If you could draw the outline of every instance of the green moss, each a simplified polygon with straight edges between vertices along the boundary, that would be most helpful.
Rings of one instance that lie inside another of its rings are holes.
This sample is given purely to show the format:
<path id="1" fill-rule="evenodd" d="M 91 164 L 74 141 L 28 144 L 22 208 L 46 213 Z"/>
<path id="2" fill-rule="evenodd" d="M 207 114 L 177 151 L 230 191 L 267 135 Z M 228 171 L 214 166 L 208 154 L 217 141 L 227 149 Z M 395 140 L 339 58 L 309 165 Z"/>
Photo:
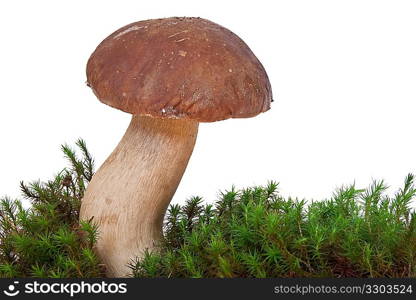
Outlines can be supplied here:
<path id="1" fill-rule="evenodd" d="M 96 240 L 98 228 L 90 222 L 79 222 L 79 214 L 80 202 L 85 191 L 85 187 L 92 176 L 93 161 L 86 148 L 84 141 L 78 140 L 77 145 L 81 152 L 83 158 L 78 158 L 74 150 L 67 146 L 62 147 L 63 152 L 70 162 L 70 167 L 63 170 L 51 180 L 46 182 L 35 182 L 28 184 L 21 182 L 21 188 L 23 196 L 30 201 L 31 205 L 28 209 L 23 208 L 21 200 L 12 200 L 7 197 L 0 199 L 0 277 L 50 277 L 54 278 L 69 277 L 96 277 L 103 276 L 102 267 L 92 249 Z"/>
<path id="2" fill-rule="evenodd" d="M 280 196 L 277 183 L 271 182 L 263 187 L 254 187 L 241 190 L 232 189 L 223 193 L 214 204 L 204 204 L 201 197 L 192 197 L 183 205 L 170 205 L 165 219 L 163 239 L 160 244 L 158 253 L 146 253 L 144 258 L 130 264 L 133 277 L 373 277 L 416 277 L 416 214 L 409 205 L 416 195 L 413 175 L 408 175 L 402 188 L 393 197 L 386 194 L 386 186 L 382 181 L 373 183 L 365 190 L 358 189 L 353 185 L 339 188 L 330 199 L 310 203 Z M 94 174 L 94 162 L 83 141 L 79 139 L 76 144 L 81 156 L 65 144 L 62 149 L 70 167 L 64 169 L 50 181 L 21 184 L 22 195 L 31 202 L 30 208 L 25 209 L 20 200 L 12 200 L 6 197 L 0 199 L 0 277 L 104 277 L 105 268 L 93 252 L 99 229 L 91 221 L 79 223 L 79 208 L 85 189 Z"/>
<path id="3" fill-rule="evenodd" d="M 214 206 L 203 204 L 200 198 L 195 197 L 188 200 L 184 206 L 174 205 L 169 208 L 164 229 L 164 239 L 161 244 L 159 253 L 147 253 L 144 259 L 131 265 L 134 277 L 336 277 L 416 277 L 416 218 L 409 205 L 416 192 L 413 184 L 414 178 L 410 175 L 406 178 L 404 187 L 392 197 L 385 195 L 386 187 L 383 182 L 374 182 L 367 190 L 359 190 L 352 186 L 344 187 L 336 191 L 331 199 L 310 203 L 280 196 L 275 182 L 270 182 L 266 187 L 255 187 L 237 191 L 233 189 L 222 194 Z"/>

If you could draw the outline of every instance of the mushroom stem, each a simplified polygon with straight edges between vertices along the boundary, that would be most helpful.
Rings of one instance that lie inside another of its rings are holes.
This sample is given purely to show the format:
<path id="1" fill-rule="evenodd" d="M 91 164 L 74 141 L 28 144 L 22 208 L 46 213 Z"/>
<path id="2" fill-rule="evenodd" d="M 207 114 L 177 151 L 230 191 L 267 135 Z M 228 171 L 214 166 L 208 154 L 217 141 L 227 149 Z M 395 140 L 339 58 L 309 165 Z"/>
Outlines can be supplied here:
<path id="1" fill-rule="evenodd" d="M 93 177 L 87 189 L 81 204 L 80 218 L 87 221 L 93 217 L 93 222 L 99 225 L 99 236 L 96 247 L 98 255 L 107 266 L 107 275 L 111 277 L 123 277 L 128 275 L 129 271 L 127 264 L 136 258 L 141 258 L 146 249 L 155 250 L 162 233 L 162 224 L 165 212 L 179 184 L 193 150 L 197 135 L 198 127 L 198 122 L 187 120 L 163 119 L 134 115 L 125 134 L 116 148 L 99 169 Z"/>

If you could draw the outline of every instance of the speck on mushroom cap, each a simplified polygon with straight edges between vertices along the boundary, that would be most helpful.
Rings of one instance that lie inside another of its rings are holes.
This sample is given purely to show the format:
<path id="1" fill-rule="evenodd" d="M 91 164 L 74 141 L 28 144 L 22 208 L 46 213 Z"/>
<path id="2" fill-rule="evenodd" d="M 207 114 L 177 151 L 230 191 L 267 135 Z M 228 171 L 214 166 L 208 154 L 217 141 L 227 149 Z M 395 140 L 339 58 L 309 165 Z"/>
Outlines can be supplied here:
<path id="1" fill-rule="evenodd" d="M 254 116 L 269 109 L 272 98 L 271 87 L 266 73 L 262 65 L 249 48 L 239 37 L 227 29 L 206 19 L 196 18 L 175 18 L 155 19 L 136 22 L 121 28 L 102 41 L 91 56 L 87 65 L 87 82 L 99 99 L 106 104 L 132 114 L 146 115 L 162 118 L 193 119 L 202 122 L 209 122 L 232 118 L 242 118 Z"/>

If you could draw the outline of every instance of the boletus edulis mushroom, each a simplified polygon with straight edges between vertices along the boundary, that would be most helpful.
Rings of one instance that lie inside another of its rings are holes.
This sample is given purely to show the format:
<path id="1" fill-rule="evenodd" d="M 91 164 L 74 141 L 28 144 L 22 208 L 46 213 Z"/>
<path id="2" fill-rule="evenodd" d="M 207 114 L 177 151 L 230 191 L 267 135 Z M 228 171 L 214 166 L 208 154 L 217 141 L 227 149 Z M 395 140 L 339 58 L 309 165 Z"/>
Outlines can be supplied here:
<path id="1" fill-rule="evenodd" d="M 156 250 L 162 234 L 162 224 L 165 212 L 179 184 L 193 150 L 197 135 L 199 122 L 211 122 L 233 118 L 248 118 L 269 110 L 272 99 L 271 87 L 266 73 L 262 65 L 249 48 L 239 37 L 224 27 L 202 18 L 176 17 L 135 22 L 119 29 L 102 41 L 90 57 L 87 66 L 87 82 L 100 101 L 110 106 L 132 114 L 131 123 L 118 145 L 92 178 L 82 201 L 80 216 L 82 220 L 91 220 L 99 225 L 99 238 L 97 242 L 96 251 L 107 268 L 107 275 L 113 277 L 127 276 L 129 272 L 128 263 L 142 256 L 145 250 Z"/>

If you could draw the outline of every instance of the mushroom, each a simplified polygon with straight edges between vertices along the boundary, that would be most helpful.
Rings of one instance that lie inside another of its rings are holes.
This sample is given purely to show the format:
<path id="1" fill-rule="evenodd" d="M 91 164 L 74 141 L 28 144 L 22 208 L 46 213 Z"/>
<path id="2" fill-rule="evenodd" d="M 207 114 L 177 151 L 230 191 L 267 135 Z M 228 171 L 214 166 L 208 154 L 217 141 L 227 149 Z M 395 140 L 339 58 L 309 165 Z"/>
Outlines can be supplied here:
<path id="1" fill-rule="evenodd" d="M 90 57 L 87 66 L 87 83 L 101 102 L 133 115 L 129 127 L 117 146 L 93 177 L 82 200 L 80 215 L 81 220 L 92 220 L 98 224 L 100 233 L 96 248 L 97 253 L 107 267 L 107 275 L 113 277 L 127 276 L 129 272 L 128 263 L 133 259 L 142 257 L 146 249 L 155 251 L 162 235 L 162 225 L 165 212 L 179 184 L 193 150 L 197 135 L 199 122 L 211 122 L 233 118 L 247 118 L 269 110 L 272 99 L 271 87 L 264 68 L 246 44 L 236 35 L 227 29 L 206 19 L 185 17 L 140 21 L 121 28 L 102 41 Z"/>

